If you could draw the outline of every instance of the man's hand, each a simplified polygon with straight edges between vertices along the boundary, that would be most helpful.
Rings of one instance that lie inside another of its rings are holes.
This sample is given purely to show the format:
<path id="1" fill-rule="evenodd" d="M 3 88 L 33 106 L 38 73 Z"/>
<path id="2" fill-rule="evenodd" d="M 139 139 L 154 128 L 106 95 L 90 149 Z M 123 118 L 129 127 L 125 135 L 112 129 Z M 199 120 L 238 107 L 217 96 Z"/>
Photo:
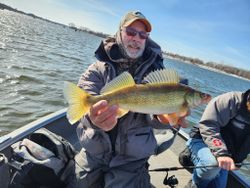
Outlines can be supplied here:
<path id="1" fill-rule="evenodd" d="M 181 128 L 186 128 L 188 125 L 187 121 L 185 119 L 189 114 L 190 116 L 190 111 L 188 108 L 188 111 L 180 116 L 177 115 L 178 114 L 171 114 L 171 117 L 169 117 L 169 114 L 167 114 L 157 115 L 157 119 L 163 124 L 172 124 L 169 122 L 169 118 L 170 119 L 172 118 L 173 120 L 174 115 L 176 115 L 176 117 L 174 118 L 177 118 L 175 125 L 173 125 L 174 128 L 183 127 Z"/>
<path id="2" fill-rule="evenodd" d="M 234 162 L 232 158 L 227 156 L 219 156 L 221 157 L 217 157 L 218 165 L 220 167 L 227 170 L 235 170 L 237 169 Z"/>
<path id="3" fill-rule="evenodd" d="M 89 117 L 90 119 L 93 124 L 98 127 L 105 131 L 108 131 L 114 128 L 114 127 L 117 123 L 117 118 L 118 106 L 116 105 L 109 106 L 107 102 L 108 101 L 102 100 L 92 105 L 91 109 L 90 107 Z"/>

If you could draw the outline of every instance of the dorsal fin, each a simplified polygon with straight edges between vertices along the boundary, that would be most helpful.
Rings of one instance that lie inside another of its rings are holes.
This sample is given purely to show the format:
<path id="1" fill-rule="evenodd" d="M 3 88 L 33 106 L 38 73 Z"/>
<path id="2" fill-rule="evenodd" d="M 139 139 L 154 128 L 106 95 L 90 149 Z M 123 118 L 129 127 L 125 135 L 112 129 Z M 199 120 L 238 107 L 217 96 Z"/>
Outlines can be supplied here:
<path id="1" fill-rule="evenodd" d="M 117 90 L 128 87 L 136 85 L 135 84 L 134 80 L 130 73 L 126 72 L 125 72 L 123 73 L 117 77 L 115 78 L 104 86 L 101 90 L 100 94 L 105 94 L 116 91 Z"/>
<path id="2" fill-rule="evenodd" d="M 176 70 L 172 69 L 161 69 L 163 70 L 158 70 L 150 73 L 144 78 L 144 82 L 145 81 L 149 83 L 165 83 L 178 84 L 180 82 L 180 78 Z"/>

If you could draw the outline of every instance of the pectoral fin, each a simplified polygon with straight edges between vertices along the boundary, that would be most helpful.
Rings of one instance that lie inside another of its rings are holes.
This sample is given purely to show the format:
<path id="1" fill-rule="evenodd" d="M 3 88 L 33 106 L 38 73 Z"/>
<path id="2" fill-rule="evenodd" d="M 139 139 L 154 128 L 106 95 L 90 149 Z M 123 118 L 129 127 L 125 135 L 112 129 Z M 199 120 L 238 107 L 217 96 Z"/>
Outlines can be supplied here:
<path id="1" fill-rule="evenodd" d="M 161 123 L 166 124 L 170 124 L 172 126 L 176 125 L 178 123 L 179 117 L 177 113 L 174 113 L 170 114 L 164 114 L 158 115 L 158 118 Z"/>
<path id="2" fill-rule="evenodd" d="M 181 117 L 187 116 L 189 114 L 189 110 L 188 106 L 184 105 L 180 108 L 180 109 L 178 113 L 178 116 Z"/>
<path id="3" fill-rule="evenodd" d="M 160 114 L 162 115 L 157 115 L 158 120 L 162 123 L 165 124 L 169 124 L 168 118 L 168 114 Z"/>
<path id="4" fill-rule="evenodd" d="M 183 117 L 184 117 L 188 115 L 189 114 L 189 110 L 188 106 L 184 105 L 183 105 L 178 112 L 173 113 L 169 114 L 164 114 L 158 115 L 158 117 L 161 123 L 167 124 L 167 123 L 171 125 L 172 126 L 174 126 L 181 123 L 181 121 L 184 125 L 183 120 L 182 116 Z"/>
<path id="5" fill-rule="evenodd" d="M 168 119 L 170 125 L 173 126 L 178 124 L 179 116 L 177 113 L 174 113 L 170 114 L 165 114 L 167 115 L 167 119 Z"/>

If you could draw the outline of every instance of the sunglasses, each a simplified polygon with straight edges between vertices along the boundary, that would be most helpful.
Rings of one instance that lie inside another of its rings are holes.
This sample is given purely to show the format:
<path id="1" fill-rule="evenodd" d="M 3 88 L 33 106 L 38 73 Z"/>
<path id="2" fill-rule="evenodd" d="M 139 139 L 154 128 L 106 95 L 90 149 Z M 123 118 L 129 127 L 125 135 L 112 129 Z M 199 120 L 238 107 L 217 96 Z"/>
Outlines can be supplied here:
<path id="1" fill-rule="evenodd" d="M 148 38 L 149 34 L 149 33 L 142 31 L 138 31 L 135 29 L 131 27 L 126 27 L 125 29 L 124 27 L 125 33 L 126 31 L 127 36 L 132 36 L 133 37 L 137 35 L 138 33 L 141 40 L 142 38 L 144 40 Z"/>

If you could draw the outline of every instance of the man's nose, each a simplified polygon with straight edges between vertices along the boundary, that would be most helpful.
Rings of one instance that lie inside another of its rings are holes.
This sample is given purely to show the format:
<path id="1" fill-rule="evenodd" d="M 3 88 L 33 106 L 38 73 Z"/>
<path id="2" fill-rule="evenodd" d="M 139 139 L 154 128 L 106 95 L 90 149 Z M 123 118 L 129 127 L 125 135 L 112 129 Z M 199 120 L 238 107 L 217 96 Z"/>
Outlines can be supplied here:
<path id="1" fill-rule="evenodd" d="M 143 40 L 141 39 L 139 33 L 137 32 L 135 36 L 132 38 L 138 41 L 139 41 Z"/>

